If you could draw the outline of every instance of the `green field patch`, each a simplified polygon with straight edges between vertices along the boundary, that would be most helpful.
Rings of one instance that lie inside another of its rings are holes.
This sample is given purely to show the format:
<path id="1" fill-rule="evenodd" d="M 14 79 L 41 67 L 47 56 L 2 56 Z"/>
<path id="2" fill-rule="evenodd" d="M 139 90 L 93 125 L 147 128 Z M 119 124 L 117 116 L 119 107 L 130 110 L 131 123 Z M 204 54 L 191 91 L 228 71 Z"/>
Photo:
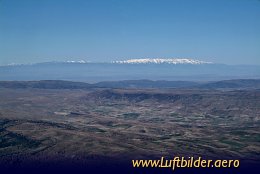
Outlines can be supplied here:
<path id="1" fill-rule="evenodd" d="M 227 139 L 221 139 L 220 142 L 226 144 L 230 146 L 230 148 L 235 150 L 240 149 L 246 146 L 236 141 L 231 140 Z"/>
<path id="2" fill-rule="evenodd" d="M 131 112 L 130 113 L 126 113 L 122 114 L 123 118 L 128 119 L 135 119 L 139 117 L 141 115 L 139 113 Z"/>
<path id="3" fill-rule="evenodd" d="M 179 114 L 174 112 L 172 112 L 169 114 L 171 117 L 175 117 L 179 116 Z"/>
<path id="4" fill-rule="evenodd" d="M 91 132 L 102 133 L 107 132 L 104 130 L 99 128 L 93 127 L 88 127 L 87 130 Z"/>

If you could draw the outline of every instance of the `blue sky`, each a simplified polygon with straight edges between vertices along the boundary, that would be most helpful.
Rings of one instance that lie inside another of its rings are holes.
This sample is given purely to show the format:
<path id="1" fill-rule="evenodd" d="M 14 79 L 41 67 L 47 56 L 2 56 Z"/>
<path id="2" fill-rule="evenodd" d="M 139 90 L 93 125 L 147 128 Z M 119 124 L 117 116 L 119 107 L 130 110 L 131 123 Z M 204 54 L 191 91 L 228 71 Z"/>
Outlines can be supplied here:
<path id="1" fill-rule="evenodd" d="M 169 58 L 191 58 L 219 63 L 234 64 L 260 64 L 260 0 L 254 0 L 134 0 L 22 0 L 0 0 L 0 64 L 19 63 L 30 63 L 52 61 L 79 60 L 96 61 L 107 61 L 132 58 L 156 57 Z"/>

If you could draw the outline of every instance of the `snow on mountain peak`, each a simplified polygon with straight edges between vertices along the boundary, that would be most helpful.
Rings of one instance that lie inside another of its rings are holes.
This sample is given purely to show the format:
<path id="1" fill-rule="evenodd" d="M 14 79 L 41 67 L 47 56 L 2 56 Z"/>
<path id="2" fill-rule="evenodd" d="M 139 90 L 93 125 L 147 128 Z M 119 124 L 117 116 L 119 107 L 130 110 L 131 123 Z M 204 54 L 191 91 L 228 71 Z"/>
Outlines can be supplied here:
<path id="1" fill-rule="evenodd" d="M 152 59 L 148 58 L 144 58 L 142 59 L 130 59 L 126 60 L 112 61 L 112 63 L 125 64 L 153 64 L 151 63 L 160 64 L 209 64 L 212 62 L 207 62 L 198 60 L 183 58 L 184 59 L 178 58 L 164 59 L 160 58 L 156 58 Z"/>
<path id="2" fill-rule="evenodd" d="M 73 61 L 75 60 L 69 60 L 65 62 L 68 63 L 87 63 L 87 61 L 83 60 Z"/>

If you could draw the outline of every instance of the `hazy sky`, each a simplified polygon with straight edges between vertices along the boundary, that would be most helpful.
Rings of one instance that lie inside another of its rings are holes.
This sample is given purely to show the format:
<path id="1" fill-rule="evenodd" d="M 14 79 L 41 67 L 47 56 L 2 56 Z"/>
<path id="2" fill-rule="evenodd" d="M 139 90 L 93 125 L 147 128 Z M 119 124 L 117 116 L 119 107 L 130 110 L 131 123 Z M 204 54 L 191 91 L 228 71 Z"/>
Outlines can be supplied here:
<path id="1" fill-rule="evenodd" d="M 219 63 L 234 64 L 260 64 L 260 0 L 255 0 L 0 0 L 0 64 L 19 63 L 30 63 L 52 61 L 77 60 L 100 61 L 108 61 L 121 59 L 150 57 L 175 58 L 191 58 Z"/>

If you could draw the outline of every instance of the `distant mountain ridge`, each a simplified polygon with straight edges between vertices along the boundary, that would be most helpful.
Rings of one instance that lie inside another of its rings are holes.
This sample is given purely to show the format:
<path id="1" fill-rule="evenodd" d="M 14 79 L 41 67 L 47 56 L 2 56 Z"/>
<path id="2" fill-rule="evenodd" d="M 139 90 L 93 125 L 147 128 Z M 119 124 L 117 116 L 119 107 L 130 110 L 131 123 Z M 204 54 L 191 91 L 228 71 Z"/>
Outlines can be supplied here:
<path id="1" fill-rule="evenodd" d="M 125 80 L 123 81 L 107 81 L 95 83 L 94 85 L 98 87 L 102 87 L 117 88 L 181 88 L 197 86 L 200 83 L 188 81 L 168 81 L 160 80 L 156 81 L 146 80 Z"/>
<path id="2" fill-rule="evenodd" d="M 121 81 L 101 82 L 93 84 L 86 83 L 82 82 L 76 82 L 56 80 L 29 81 L 0 81 L 0 88 L 10 88 L 14 89 L 27 88 L 50 89 L 79 89 L 102 88 L 131 88 L 135 89 L 150 88 L 165 88 L 188 89 L 260 89 L 260 79 L 235 79 L 233 80 L 228 80 L 213 82 L 202 83 L 186 81 L 162 81 L 140 80 L 131 80 Z"/>
<path id="3" fill-rule="evenodd" d="M 218 64 L 189 59 L 128 59 L 130 60 L 123 61 L 98 63 L 83 61 L 50 62 L 31 64 L 12 65 L 6 66 L 0 66 L 0 80 L 5 81 L 15 80 L 16 81 L 28 81 L 51 80 L 79 81 L 80 82 L 94 83 L 106 81 L 140 80 L 144 79 L 156 81 L 206 81 L 216 81 L 234 79 L 260 79 L 260 66 L 254 65 L 232 65 Z"/>

